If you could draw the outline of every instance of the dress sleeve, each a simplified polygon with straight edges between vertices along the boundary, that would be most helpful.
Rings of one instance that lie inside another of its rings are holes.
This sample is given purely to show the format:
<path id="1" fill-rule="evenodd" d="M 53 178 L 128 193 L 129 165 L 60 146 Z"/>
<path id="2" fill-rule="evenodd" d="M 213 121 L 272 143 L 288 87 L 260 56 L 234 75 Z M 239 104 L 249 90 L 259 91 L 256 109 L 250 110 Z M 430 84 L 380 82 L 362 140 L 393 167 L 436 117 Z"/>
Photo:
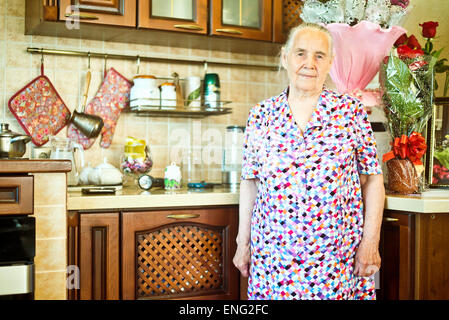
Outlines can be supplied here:
<path id="1" fill-rule="evenodd" d="M 241 180 L 255 179 L 259 177 L 260 168 L 259 155 L 258 150 L 260 150 L 259 146 L 262 138 L 261 119 L 262 118 L 261 105 L 258 104 L 250 110 L 249 115 L 246 126 L 244 137 L 242 156 L 242 165 Z"/>
<path id="2" fill-rule="evenodd" d="M 356 157 L 359 174 L 373 175 L 378 174 L 382 174 L 382 170 L 379 162 L 374 134 L 370 123 L 368 119 L 368 115 L 363 105 L 358 100 L 355 104 L 355 124 L 357 139 Z"/>

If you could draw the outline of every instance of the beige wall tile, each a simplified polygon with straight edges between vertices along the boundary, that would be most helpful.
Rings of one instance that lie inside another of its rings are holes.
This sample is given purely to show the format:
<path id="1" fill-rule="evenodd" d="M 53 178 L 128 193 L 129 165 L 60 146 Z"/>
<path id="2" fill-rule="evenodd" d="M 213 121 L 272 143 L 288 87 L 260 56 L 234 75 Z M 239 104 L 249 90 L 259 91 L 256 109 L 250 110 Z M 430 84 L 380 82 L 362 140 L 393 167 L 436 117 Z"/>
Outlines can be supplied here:
<path id="1" fill-rule="evenodd" d="M 57 272 L 36 272 L 35 279 L 36 286 L 35 289 L 35 300 L 66 300 L 67 298 L 66 283 L 67 275 L 65 271 L 61 271 Z"/>
<path id="2" fill-rule="evenodd" d="M 6 35 L 5 34 L 5 28 L 6 28 L 5 24 L 5 20 L 4 16 L 2 12 L 2 7 L 0 7 L 0 18 L 1 16 L 0 23 L 0 39 L 1 41 L 5 40 Z M 1 4 L 0 6 L 4 6 L 4 3 L 2 2 L 0 2 Z"/>
<path id="3" fill-rule="evenodd" d="M 67 238 L 62 238 L 60 239 L 36 239 L 36 251 L 35 262 L 36 272 L 43 271 L 54 271 L 65 270 L 67 263 Z"/>
<path id="4" fill-rule="evenodd" d="M 6 20 L 6 30 L 7 28 L 6 36 L 6 40 L 16 42 L 21 42 L 30 43 L 31 41 L 31 36 L 23 34 L 25 33 L 25 19 L 21 17 L 7 16 L 5 22 Z"/>
<path id="5" fill-rule="evenodd" d="M 30 54 L 25 51 L 23 44 L 17 43 L 9 43 L 6 47 L 6 64 L 8 67 L 23 68 L 27 68 L 27 69 L 31 68 L 31 58 Z"/>
<path id="6" fill-rule="evenodd" d="M 6 0 L 6 7 L 6 11 L 8 16 L 20 17 L 24 17 L 25 13 L 25 0 Z M 5 1 L 1 1 L 4 2 L 5 2 Z"/>
<path id="7" fill-rule="evenodd" d="M 28 83 L 32 80 L 32 74 L 31 69 L 27 69 L 6 67 L 5 91 L 9 96 L 15 93 L 24 87 Z"/>
<path id="8" fill-rule="evenodd" d="M 147 133 L 148 134 L 147 139 L 147 143 L 151 146 L 167 146 L 168 140 L 168 124 L 164 124 L 152 123 L 150 122 L 148 126 Z"/>
<path id="9" fill-rule="evenodd" d="M 36 238 L 39 239 L 49 238 L 64 237 L 67 231 L 66 214 L 66 206 L 49 206 L 45 207 L 39 206 L 34 207 L 34 215 L 36 219 Z"/>

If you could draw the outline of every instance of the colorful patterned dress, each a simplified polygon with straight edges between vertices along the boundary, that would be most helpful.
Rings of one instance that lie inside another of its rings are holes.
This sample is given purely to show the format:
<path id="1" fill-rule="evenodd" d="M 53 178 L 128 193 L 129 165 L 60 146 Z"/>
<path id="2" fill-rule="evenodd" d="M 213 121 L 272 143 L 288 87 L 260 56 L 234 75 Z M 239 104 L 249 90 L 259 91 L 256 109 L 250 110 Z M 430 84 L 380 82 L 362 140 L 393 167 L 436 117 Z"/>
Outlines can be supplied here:
<path id="1" fill-rule="evenodd" d="M 302 134 L 293 117 L 287 100 L 288 88 L 283 93 L 259 103 L 251 109 L 246 129 L 243 156 L 242 179 L 259 179 L 258 192 L 251 219 L 251 262 L 248 295 L 249 299 L 375 299 L 374 277 L 358 277 L 353 274 L 355 253 L 363 233 L 363 205 L 359 174 L 382 174 L 377 155 L 374 137 L 366 112 L 359 101 L 347 95 L 339 95 L 324 88 L 312 116 Z"/>

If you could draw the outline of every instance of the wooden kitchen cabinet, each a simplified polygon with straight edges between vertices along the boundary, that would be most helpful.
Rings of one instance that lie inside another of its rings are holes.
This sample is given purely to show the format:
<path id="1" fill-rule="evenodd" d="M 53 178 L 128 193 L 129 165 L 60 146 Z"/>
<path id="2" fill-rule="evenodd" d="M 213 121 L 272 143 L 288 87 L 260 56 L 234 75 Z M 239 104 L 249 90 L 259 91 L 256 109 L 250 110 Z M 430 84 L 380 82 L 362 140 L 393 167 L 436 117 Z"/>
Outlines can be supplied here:
<path id="1" fill-rule="evenodd" d="M 210 35 L 241 38 L 246 39 L 272 41 L 272 11 L 273 5 L 272 0 L 211 0 L 210 21 L 211 28 Z"/>
<path id="2" fill-rule="evenodd" d="M 33 214 L 34 184 L 33 176 L 29 175 L 17 175 L 13 176 L 0 176 L 0 214 L 6 214 L 10 215 L 15 214 L 21 215 L 28 214 Z"/>
<path id="3" fill-rule="evenodd" d="M 410 213 L 404 213 L 385 211 L 384 216 L 381 233 L 380 250 L 381 259 L 380 286 L 377 296 L 378 300 L 408 300 L 414 298 L 415 250 L 415 215 Z"/>
<path id="4" fill-rule="evenodd" d="M 181 210 L 172 210 L 140 212 L 124 212 L 122 222 L 122 299 L 239 299 L 239 276 L 238 271 L 232 264 L 232 258 L 236 248 L 235 239 L 237 234 L 238 218 L 238 210 L 234 208 L 215 208 L 211 209 Z"/>
<path id="5" fill-rule="evenodd" d="M 138 27 L 141 28 L 157 29 L 164 30 L 202 34 L 207 34 L 208 8 L 208 0 L 140 0 L 138 8 Z"/>
<path id="6" fill-rule="evenodd" d="M 68 290 L 69 300 L 120 299 L 239 299 L 239 272 L 231 262 L 236 249 L 236 240 L 238 225 L 238 206 L 217 207 L 176 210 L 105 212 L 83 212 L 70 211 L 68 221 L 68 266 L 79 266 L 80 278 L 79 289 L 73 288 Z"/>
<path id="7" fill-rule="evenodd" d="M 289 33 L 291 29 L 302 23 L 302 19 L 300 18 L 300 14 L 302 10 L 303 2 L 302 0 L 273 0 L 273 42 L 283 44 L 287 39 Z"/>
<path id="8" fill-rule="evenodd" d="M 80 22 L 85 23 L 102 24 L 109 25 L 135 27 L 136 26 L 137 4 L 137 0 L 104 0 L 100 1 L 96 0 L 59 0 L 59 21 L 65 21 L 69 19 L 72 21 L 79 19 Z M 78 10 L 71 10 L 75 8 Z"/>
<path id="9" fill-rule="evenodd" d="M 119 239 L 119 213 L 84 213 L 70 212 L 68 222 L 68 266 L 79 266 L 79 289 L 68 290 L 68 297 L 72 300 L 116 300 L 120 298 L 119 283 L 119 266 L 120 262 L 119 251 L 120 246 Z"/>
<path id="10" fill-rule="evenodd" d="M 378 298 L 386 300 L 412 300 L 449 299 L 449 252 L 448 248 L 449 240 L 449 213 L 419 213 L 385 210 L 380 246 L 382 261 L 380 277 L 381 286 Z"/>

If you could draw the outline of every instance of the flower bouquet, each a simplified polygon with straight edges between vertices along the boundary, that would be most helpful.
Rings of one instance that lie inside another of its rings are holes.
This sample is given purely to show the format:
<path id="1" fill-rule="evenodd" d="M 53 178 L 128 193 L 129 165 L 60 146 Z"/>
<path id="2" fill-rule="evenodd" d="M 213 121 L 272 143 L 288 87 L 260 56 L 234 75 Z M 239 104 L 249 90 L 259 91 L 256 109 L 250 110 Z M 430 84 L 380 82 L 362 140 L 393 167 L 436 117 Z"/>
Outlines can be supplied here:
<path id="1" fill-rule="evenodd" d="M 339 92 L 343 94 L 347 93 L 358 97 L 366 107 L 380 104 L 380 93 L 364 90 L 378 72 L 381 60 L 387 55 L 396 39 L 407 31 L 399 26 L 411 9 L 408 5 L 408 0 L 332 0 L 325 2 L 318 0 L 305 0 L 301 15 L 303 21 L 325 25 L 332 35 L 334 43 L 335 58 L 330 72 L 330 76 L 335 84 Z"/>
<path id="2" fill-rule="evenodd" d="M 425 138 L 420 134 L 432 113 L 434 85 L 434 69 L 437 59 L 434 55 L 427 55 L 414 43 L 418 41 L 412 38 L 407 44 L 403 44 L 391 51 L 390 55 L 386 57 L 381 64 L 380 73 L 380 81 L 383 101 L 385 106 L 385 112 L 393 139 L 392 150 L 383 156 L 383 161 L 387 163 L 388 175 L 388 188 L 394 192 L 405 194 L 418 192 L 422 186 L 422 174 L 424 167 L 421 160 L 426 150 Z"/>

